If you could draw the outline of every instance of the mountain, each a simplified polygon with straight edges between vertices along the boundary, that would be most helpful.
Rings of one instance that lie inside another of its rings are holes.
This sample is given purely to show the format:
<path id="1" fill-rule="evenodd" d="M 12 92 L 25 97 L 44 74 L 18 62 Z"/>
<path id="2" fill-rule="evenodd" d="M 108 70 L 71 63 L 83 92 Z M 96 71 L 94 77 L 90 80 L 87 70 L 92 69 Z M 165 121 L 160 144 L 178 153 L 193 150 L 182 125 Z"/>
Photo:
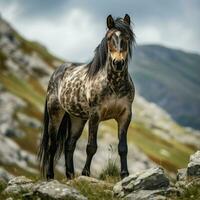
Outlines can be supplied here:
<path id="1" fill-rule="evenodd" d="M 135 53 L 134 53 L 131 65 L 131 73 L 134 80 L 136 84 L 136 88 L 142 96 L 149 101 L 153 102 L 165 109 L 177 122 L 184 126 L 192 127 L 196 129 L 200 129 L 200 81 L 199 77 L 200 73 L 200 55 L 191 53 L 187 53 L 182 51 L 168 48 L 158 45 L 144 45 L 135 47 Z"/>
<path id="2" fill-rule="evenodd" d="M 7 171 L 9 176 L 13 176 L 23 175 L 34 178 L 39 176 L 38 164 L 36 159 L 36 155 L 41 135 L 43 112 L 44 102 L 48 80 L 57 66 L 64 62 L 50 53 L 47 49 L 40 44 L 36 42 L 29 41 L 25 39 L 7 23 L 4 19 L 0 18 L 0 69 L 1 71 L 0 78 L 0 164 L 3 172 Z M 187 129 L 178 125 L 165 111 L 154 103 L 150 103 L 137 93 L 133 106 L 134 115 L 130 126 L 128 135 L 129 151 L 128 159 L 130 172 L 146 169 L 157 164 L 161 165 L 171 172 L 186 166 L 190 155 L 196 151 L 200 146 L 199 142 L 200 136 L 199 132 L 192 129 Z M 109 120 L 100 125 L 98 137 L 98 150 L 92 164 L 92 174 L 97 177 L 110 159 L 117 164 L 119 164 L 119 158 L 117 155 L 117 145 L 118 141 L 116 132 L 117 127 L 113 120 Z M 86 157 L 85 151 L 87 142 L 87 125 L 79 141 L 75 153 L 75 168 L 78 173 L 83 167 Z M 56 168 L 58 177 L 63 177 L 64 173 L 64 162 L 62 157 Z"/>

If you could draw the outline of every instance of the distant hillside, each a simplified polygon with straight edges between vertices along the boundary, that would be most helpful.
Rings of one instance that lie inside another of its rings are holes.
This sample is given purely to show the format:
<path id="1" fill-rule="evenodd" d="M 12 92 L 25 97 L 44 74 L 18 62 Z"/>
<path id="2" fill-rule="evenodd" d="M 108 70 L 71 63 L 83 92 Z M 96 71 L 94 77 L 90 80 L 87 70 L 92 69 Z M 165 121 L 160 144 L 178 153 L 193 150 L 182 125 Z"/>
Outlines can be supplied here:
<path id="1" fill-rule="evenodd" d="M 143 97 L 150 101 L 154 102 L 163 108 L 179 123 L 185 126 L 189 126 L 198 129 L 200 129 L 200 59 L 200 55 L 196 54 L 188 53 L 178 50 L 172 49 L 157 45 L 143 45 L 136 47 L 130 69 L 133 78 L 136 84 L 136 88 Z"/>

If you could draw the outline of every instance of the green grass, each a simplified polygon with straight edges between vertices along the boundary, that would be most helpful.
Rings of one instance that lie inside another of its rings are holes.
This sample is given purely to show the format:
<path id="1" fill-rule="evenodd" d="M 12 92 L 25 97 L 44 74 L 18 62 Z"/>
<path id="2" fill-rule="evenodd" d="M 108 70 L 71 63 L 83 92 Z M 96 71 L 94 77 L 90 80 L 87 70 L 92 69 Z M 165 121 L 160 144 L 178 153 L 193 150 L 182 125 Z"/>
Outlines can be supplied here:
<path id="1" fill-rule="evenodd" d="M 117 200 L 117 198 L 113 197 L 112 192 L 111 194 L 112 188 L 112 186 L 97 184 L 92 184 L 86 181 L 78 181 L 74 180 L 70 185 L 78 190 L 82 194 L 88 198 L 88 200 Z"/>
<path id="2" fill-rule="evenodd" d="M 200 200 L 200 184 L 196 184 L 192 185 L 186 189 L 185 189 L 184 193 L 179 196 L 181 197 L 176 197 L 172 199 L 175 200 Z"/>
<path id="3" fill-rule="evenodd" d="M 0 77 L 0 82 L 3 84 L 6 89 L 15 95 L 23 99 L 27 102 L 29 103 L 41 112 L 43 111 L 44 100 L 44 96 L 40 95 L 33 87 L 33 86 L 22 79 L 20 79 L 14 75 L 10 73 L 2 73 Z"/>
<path id="4" fill-rule="evenodd" d="M 1 50 L 0 52 L 0 70 L 5 70 L 6 69 L 5 62 L 7 57 L 6 56 Z"/>
<path id="5" fill-rule="evenodd" d="M 120 171 L 117 165 L 116 164 L 115 160 L 111 159 L 108 159 L 107 164 L 103 169 L 99 176 L 99 179 L 104 180 L 108 180 L 109 182 L 111 178 L 112 179 L 116 182 L 120 180 Z"/>

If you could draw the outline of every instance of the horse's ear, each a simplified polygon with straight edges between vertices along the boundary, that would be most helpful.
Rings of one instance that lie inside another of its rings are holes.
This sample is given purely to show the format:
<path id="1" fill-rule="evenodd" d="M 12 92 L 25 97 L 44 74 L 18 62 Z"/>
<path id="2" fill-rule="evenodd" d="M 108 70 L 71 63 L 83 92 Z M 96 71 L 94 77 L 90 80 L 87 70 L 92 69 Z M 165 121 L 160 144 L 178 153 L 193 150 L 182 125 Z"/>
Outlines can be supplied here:
<path id="1" fill-rule="evenodd" d="M 124 21 L 126 24 L 130 25 L 131 19 L 130 21 L 130 16 L 127 14 L 125 14 Z"/>
<path id="2" fill-rule="evenodd" d="M 115 25 L 113 17 L 110 15 L 107 17 L 107 25 L 108 29 L 114 28 Z"/>

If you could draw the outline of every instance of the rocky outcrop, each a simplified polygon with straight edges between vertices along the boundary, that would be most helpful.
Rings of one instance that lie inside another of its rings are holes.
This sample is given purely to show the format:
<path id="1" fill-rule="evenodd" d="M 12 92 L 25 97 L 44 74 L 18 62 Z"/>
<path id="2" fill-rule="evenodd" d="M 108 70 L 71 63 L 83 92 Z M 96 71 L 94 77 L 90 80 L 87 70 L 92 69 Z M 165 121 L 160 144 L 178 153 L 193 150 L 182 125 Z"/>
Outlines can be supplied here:
<path id="1" fill-rule="evenodd" d="M 180 184 L 181 181 L 184 185 L 186 181 L 187 183 L 187 181 L 196 179 L 200 178 L 200 151 L 197 151 L 197 152 L 190 156 L 190 160 L 188 164 L 187 168 L 179 169 L 177 175 L 177 180 Z"/>
<path id="2" fill-rule="evenodd" d="M 100 195 L 107 195 L 106 199 L 112 199 L 141 200 L 162 200 L 177 199 L 177 197 L 181 195 L 192 185 L 198 184 L 198 188 L 200 185 L 200 178 L 198 166 L 193 169 L 193 175 L 189 176 L 187 173 L 190 167 L 191 163 L 195 161 L 195 165 L 199 165 L 200 158 L 199 157 L 199 152 L 197 152 L 193 155 L 192 155 L 187 169 L 183 169 L 179 170 L 178 174 L 179 180 L 174 184 L 163 169 L 159 167 L 155 167 L 132 174 L 122 180 L 118 182 L 113 186 L 113 182 L 108 182 L 89 177 L 81 176 L 77 177 L 72 180 L 64 181 L 60 182 L 56 180 L 44 181 L 34 181 L 30 179 L 23 176 L 12 178 L 8 183 L 4 190 L 0 194 L 7 198 L 8 197 L 18 197 L 28 199 L 32 199 L 36 197 L 36 199 L 48 199 L 53 200 L 57 199 L 62 200 L 68 199 L 77 200 L 83 200 L 90 199 L 91 195 L 95 198 L 100 199 L 105 197 Z M 80 188 L 80 192 L 78 191 Z M 84 193 L 85 195 L 81 194 Z"/>
<path id="3" fill-rule="evenodd" d="M 196 153 L 190 156 L 190 161 L 188 165 L 187 171 L 187 175 L 191 177 L 200 177 L 200 151 L 197 151 Z"/>
<path id="4" fill-rule="evenodd" d="M 64 200 L 68 199 L 73 200 L 87 200 L 87 198 L 82 195 L 75 189 L 65 184 L 63 184 L 56 180 L 48 181 L 35 182 L 23 176 L 21 176 L 10 180 L 7 187 L 6 188 L 3 192 L 3 195 L 11 196 L 20 196 L 20 195 L 25 198 L 32 197 L 34 197 L 38 199 L 48 199 L 53 200 L 55 199 Z"/>
<path id="5" fill-rule="evenodd" d="M 155 197 L 163 195 L 170 195 L 175 193 L 173 192 L 177 192 L 175 188 L 170 187 L 170 183 L 168 178 L 165 174 L 163 169 L 161 168 L 152 168 L 150 169 L 139 173 L 133 174 L 124 179 L 116 184 L 113 189 L 114 193 L 115 196 L 127 199 L 140 199 L 142 200 L 155 198 Z"/>
<path id="6" fill-rule="evenodd" d="M 151 168 L 148 170 L 143 171 L 139 173 L 132 174 L 125 178 L 121 181 L 115 184 L 113 188 L 114 195 L 120 198 L 123 198 L 129 200 L 151 200 L 166 199 L 171 196 L 176 197 L 182 194 L 190 185 L 200 184 L 200 175 L 199 171 L 200 167 L 200 151 L 197 151 L 195 154 L 191 155 L 190 160 L 187 169 L 182 169 L 178 170 L 177 177 L 177 181 L 175 184 L 171 183 L 169 179 L 164 172 L 163 168 Z"/>

